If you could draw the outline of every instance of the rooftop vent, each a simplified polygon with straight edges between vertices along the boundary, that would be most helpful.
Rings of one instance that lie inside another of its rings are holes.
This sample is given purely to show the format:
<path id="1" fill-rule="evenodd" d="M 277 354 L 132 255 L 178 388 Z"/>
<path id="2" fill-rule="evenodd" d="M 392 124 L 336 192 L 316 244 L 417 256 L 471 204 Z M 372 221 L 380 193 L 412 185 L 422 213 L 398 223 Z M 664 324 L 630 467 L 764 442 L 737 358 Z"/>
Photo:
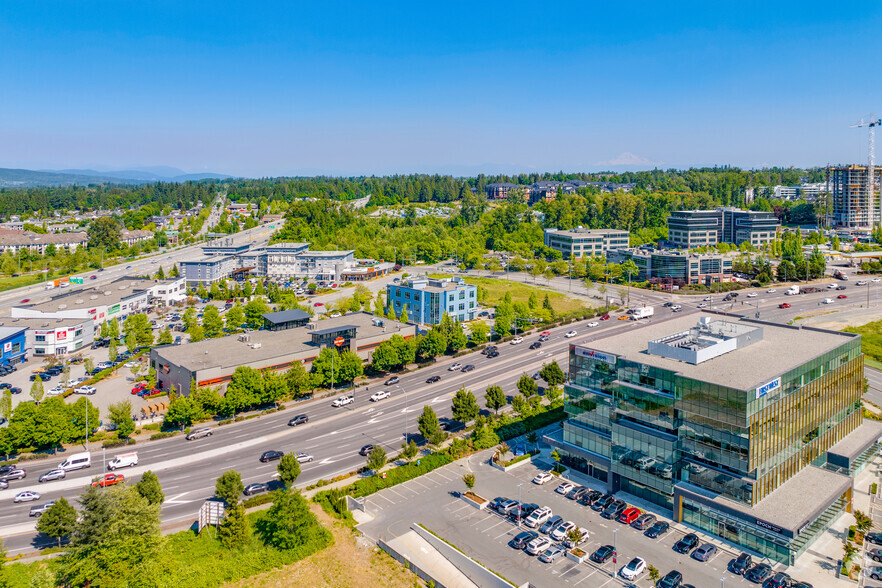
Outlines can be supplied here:
<path id="1" fill-rule="evenodd" d="M 76 304 L 81 304 L 85 301 L 82 299 L 76 299 Z"/>
<path id="2" fill-rule="evenodd" d="M 49 327 L 49 323 L 48 322 L 46 323 L 42 323 L 41 326 L 43 328 L 47 328 Z"/>
<path id="3" fill-rule="evenodd" d="M 260 343 L 253 343 L 251 346 L 252 349 L 260 349 L 262 346 L 262 344 Z"/>
<path id="4" fill-rule="evenodd" d="M 67 305 L 65 304 L 60 304 L 58 307 L 59 310 L 63 310 L 67 308 Z"/>
<path id="5" fill-rule="evenodd" d="M 111 291 L 107 290 L 103 292 L 105 296 L 109 296 L 113 293 Z"/>
<path id="6" fill-rule="evenodd" d="M 89 296 L 91 300 L 96 300 L 98 297 L 99 296 L 95 294 L 93 294 Z"/>

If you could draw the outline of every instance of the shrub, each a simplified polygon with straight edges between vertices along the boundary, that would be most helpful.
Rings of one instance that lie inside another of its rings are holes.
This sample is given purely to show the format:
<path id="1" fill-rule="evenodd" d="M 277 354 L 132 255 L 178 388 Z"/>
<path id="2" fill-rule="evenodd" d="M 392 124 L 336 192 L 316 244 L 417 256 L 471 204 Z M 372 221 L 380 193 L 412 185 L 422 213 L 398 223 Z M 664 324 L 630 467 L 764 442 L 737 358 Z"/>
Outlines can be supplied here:
<path id="1" fill-rule="evenodd" d="M 259 494 L 248 498 L 242 501 L 243 508 L 250 508 L 261 505 L 273 502 L 273 493 L 266 493 L 264 494 Z"/>
<path id="2" fill-rule="evenodd" d="M 151 435 L 150 440 L 156 440 L 171 437 L 176 435 L 179 431 L 165 431 L 161 432 L 155 433 Z"/>
<path id="3" fill-rule="evenodd" d="M 103 441 L 102 446 L 105 448 L 110 448 L 123 446 L 128 445 L 132 445 L 136 443 L 135 439 L 127 438 L 121 439 L 110 439 Z"/>

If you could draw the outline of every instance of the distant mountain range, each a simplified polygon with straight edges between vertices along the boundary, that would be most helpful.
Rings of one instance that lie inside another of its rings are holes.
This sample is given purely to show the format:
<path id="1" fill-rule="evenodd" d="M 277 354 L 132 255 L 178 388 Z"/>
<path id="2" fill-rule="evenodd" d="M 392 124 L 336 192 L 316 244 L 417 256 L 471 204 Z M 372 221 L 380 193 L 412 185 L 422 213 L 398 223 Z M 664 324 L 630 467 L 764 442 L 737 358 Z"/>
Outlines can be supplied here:
<path id="1" fill-rule="evenodd" d="M 160 166 L 114 171 L 99 171 L 87 169 L 35 170 L 0 168 L 0 188 L 29 187 L 53 187 L 75 185 L 106 184 L 140 184 L 158 182 L 181 182 L 208 179 L 224 179 L 233 177 L 225 174 L 213 173 L 188 174 L 176 168 Z"/>

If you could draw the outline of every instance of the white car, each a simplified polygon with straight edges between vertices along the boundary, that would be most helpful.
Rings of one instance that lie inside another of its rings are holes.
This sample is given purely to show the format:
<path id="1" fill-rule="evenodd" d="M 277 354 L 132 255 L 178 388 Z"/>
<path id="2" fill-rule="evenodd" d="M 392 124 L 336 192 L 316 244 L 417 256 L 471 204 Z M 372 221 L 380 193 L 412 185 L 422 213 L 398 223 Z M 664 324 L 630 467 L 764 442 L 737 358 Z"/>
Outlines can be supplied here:
<path id="1" fill-rule="evenodd" d="M 528 515 L 524 522 L 528 527 L 535 528 L 547 522 L 552 516 L 552 509 L 544 505 L 543 507 L 538 508 Z"/>
<path id="2" fill-rule="evenodd" d="M 575 488 L 575 484 L 568 482 L 562 482 L 555 490 L 555 492 L 562 495 L 565 495 Z"/>
<path id="3" fill-rule="evenodd" d="M 14 497 L 13 502 L 16 503 L 32 501 L 38 500 L 41 498 L 41 494 L 37 492 L 31 491 L 23 491 L 18 494 Z"/>
<path id="4" fill-rule="evenodd" d="M 620 569 L 620 575 L 627 580 L 633 580 L 646 569 L 646 562 L 642 558 L 636 557 Z"/>
<path id="5" fill-rule="evenodd" d="M 335 312 L 330 315 L 330 318 L 337 318 L 342 316 L 339 312 Z"/>
<path id="6" fill-rule="evenodd" d="M 755 292 L 750 292 L 745 295 L 749 298 L 754 298 L 758 296 L 759 295 Z"/>
<path id="7" fill-rule="evenodd" d="M 542 485 L 553 479 L 554 476 L 548 472 L 541 472 L 535 476 L 532 481 L 533 483 L 538 485 Z"/>
<path id="8" fill-rule="evenodd" d="M 680 305 L 675 305 L 671 306 L 671 311 L 676 312 L 682 310 L 682 306 Z"/>
<path id="9" fill-rule="evenodd" d="M 140 362 L 136 361 L 129 361 L 124 364 L 124 367 L 129 368 L 135 367 L 139 367 L 140 366 Z"/>
<path id="10" fill-rule="evenodd" d="M 552 541 L 547 537 L 539 536 L 528 543 L 525 550 L 527 554 L 536 556 L 543 552 L 552 545 Z"/>
<path id="11" fill-rule="evenodd" d="M 856 286 L 863 286 L 868 284 L 869 283 L 865 280 L 861 280 L 856 283 Z"/>
<path id="12" fill-rule="evenodd" d="M 54 396 L 61 395 L 67 389 L 61 386 L 57 386 L 55 387 L 50 389 L 45 393 L 49 396 Z"/>
<path id="13" fill-rule="evenodd" d="M 824 304 L 831 304 L 834 302 L 833 299 L 829 298 L 825 298 L 823 301 Z"/>
<path id="14" fill-rule="evenodd" d="M 391 395 L 387 390 L 381 390 L 371 395 L 370 401 L 375 402 L 385 399 L 390 397 Z"/>
<path id="15" fill-rule="evenodd" d="M 697 306 L 697 308 L 706 308 L 709 306 L 705 303 L 699 303 Z"/>
<path id="16" fill-rule="evenodd" d="M 75 388 L 74 392 L 77 394 L 94 395 L 97 391 L 96 387 L 85 385 L 87 386 L 82 386 Z"/>
<path id="17" fill-rule="evenodd" d="M 575 529 L 576 525 L 572 521 L 567 521 L 557 526 L 550 534 L 551 539 L 555 541 L 563 541 L 571 530 Z"/>
<path id="18" fill-rule="evenodd" d="M 829 289 L 838 289 L 838 284 L 834 283 L 830 284 L 828 284 L 827 287 Z"/>
<path id="19" fill-rule="evenodd" d="M 871 282 L 876 283 L 882 282 L 882 278 L 880 278 L 876 277 L 878 278 L 873 278 L 872 277 Z"/>
<path id="20" fill-rule="evenodd" d="M 769 289 L 768 288 L 767 293 L 775 293 L 776 291 L 776 289 L 772 288 L 773 289 Z"/>
<path id="21" fill-rule="evenodd" d="M 523 342 L 523 338 L 519 336 L 517 337 L 516 337 L 509 343 L 513 345 L 519 344 Z"/>
<path id="22" fill-rule="evenodd" d="M 303 453 L 297 453 L 296 456 L 298 463 L 301 463 L 312 462 L 314 458 L 311 454 Z"/>
<path id="23" fill-rule="evenodd" d="M 351 396 L 342 396 L 335 399 L 332 403 L 332 407 L 341 407 L 349 404 L 353 402 L 354 398 Z"/>
<path id="24" fill-rule="evenodd" d="M 565 335 L 566 338 L 571 338 L 576 336 L 577 334 L 578 333 L 574 330 L 567 332 Z"/>
<path id="25" fill-rule="evenodd" d="M 599 326 L 599 323 L 594 321 L 587 323 L 587 327 L 591 328 Z"/>
<path id="26" fill-rule="evenodd" d="M 712 297 L 710 296 L 708 296 L 704 298 L 703 301 L 708 302 L 712 301 Z"/>
<path id="27" fill-rule="evenodd" d="M 109 362 L 98 362 L 100 363 L 96 364 L 96 368 L 102 370 L 110 368 L 113 364 Z"/>
<path id="28" fill-rule="evenodd" d="M 455 363 L 448 367 L 448 371 L 456 371 L 462 368 L 463 367 L 461 363 Z"/>

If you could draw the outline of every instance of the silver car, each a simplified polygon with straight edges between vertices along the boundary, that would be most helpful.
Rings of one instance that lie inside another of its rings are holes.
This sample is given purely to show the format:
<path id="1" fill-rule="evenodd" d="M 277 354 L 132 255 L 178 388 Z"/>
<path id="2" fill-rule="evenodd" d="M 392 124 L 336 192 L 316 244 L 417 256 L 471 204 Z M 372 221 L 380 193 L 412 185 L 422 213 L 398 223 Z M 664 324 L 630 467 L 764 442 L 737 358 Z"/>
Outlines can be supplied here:
<path id="1" fill-rule="evenodd" d="M 300 463 L 312 462 L 314 458 L 311 454 L 303 453 L 299 453 L 295 455 L 297 460 Z"/>
<path id="2" fill-rule="evenodd" d="M 41 483 L 45 481 L 50 481 L 57 480 L 65 478 L 66 474 L 65 470 L 61 468 L 51 470 L 41 475 L 38 480 Z"/>
<path id="3" fill-rule="evenodd" d="M 540 555 L 539 560 L 545 563 L 552 563 L 561 557 L 565 554 L 564 548 L 559 545 L 553 545 L 546 550 Z"/>
<path id="4" fill-rule="evenodd" d="M 37 492 L 31 491 L 23 491 L 16 495 L 13 500 L 15 503 L 33 501 L 41 499 L 41 494 Z"/>

